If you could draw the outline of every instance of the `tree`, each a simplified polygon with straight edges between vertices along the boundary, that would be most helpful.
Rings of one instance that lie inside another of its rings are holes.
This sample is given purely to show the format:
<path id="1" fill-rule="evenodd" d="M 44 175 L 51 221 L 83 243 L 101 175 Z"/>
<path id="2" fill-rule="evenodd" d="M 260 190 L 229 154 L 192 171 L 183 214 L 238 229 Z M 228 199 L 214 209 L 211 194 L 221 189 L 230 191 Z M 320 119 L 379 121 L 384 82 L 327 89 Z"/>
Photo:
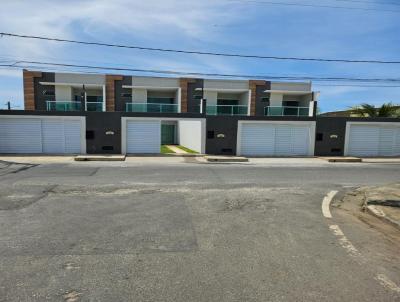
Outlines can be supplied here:
<path id="1" fill-rule="evenodd" d="M 382 104 L 380 107 L 376 108 L 373 104 L 364 103 L 359 106 L 357 106 L 350 109 L 351 113 L 357 116 L 364 117 L 396 117 L 400 116 L 399 111 L 400 107 L 394 105 L 390 102 Z"/>

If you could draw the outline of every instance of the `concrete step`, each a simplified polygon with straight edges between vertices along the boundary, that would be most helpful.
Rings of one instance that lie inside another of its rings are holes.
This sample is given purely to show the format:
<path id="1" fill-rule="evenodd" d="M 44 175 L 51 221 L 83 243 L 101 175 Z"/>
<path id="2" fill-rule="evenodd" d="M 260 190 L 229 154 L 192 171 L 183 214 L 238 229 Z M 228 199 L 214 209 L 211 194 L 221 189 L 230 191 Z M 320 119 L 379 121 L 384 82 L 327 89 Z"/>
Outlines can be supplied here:
<path id="1" fill-rule="evenodd" d="M 75 161 L 125 161 L 125 155 L 79 155 L 74 158 Z"/>
<path id="2" fill-rule="evenodd" d="M 244 157 L 228 156 L 204 156 L 205 160 L 209 162 L 248 162 L 248 158 Z"/>

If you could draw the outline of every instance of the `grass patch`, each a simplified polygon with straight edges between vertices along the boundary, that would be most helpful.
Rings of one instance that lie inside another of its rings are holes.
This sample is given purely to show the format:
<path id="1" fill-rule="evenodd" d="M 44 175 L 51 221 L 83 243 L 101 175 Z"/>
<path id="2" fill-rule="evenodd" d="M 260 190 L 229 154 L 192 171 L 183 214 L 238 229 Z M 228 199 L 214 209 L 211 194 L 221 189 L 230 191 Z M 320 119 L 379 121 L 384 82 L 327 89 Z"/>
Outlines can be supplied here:
<path id="1" fill-rule="evenodd" d="M 175 146 L 177 147 L 188 153 L 195 154 L 199 153 L 195 151 L 180 145 L 177 145 L 179 146 Z"/>
<path id="2" fill-rule="evenodd" d="M 170 149 L 165 145 L 161 145 L 160 152 L 160 153 L 164 154 L 171 153 L 176 153 Z"/>

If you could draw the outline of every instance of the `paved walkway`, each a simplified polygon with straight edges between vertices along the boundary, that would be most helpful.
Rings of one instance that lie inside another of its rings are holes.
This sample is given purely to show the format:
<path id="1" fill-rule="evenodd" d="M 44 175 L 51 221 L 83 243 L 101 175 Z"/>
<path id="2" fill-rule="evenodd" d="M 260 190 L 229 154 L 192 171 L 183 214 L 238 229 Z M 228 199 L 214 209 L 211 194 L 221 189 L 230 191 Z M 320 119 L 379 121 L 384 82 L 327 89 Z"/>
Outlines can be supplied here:
<path id="1" fill-rule="evenodd" d="M 178 154 L 186 154 L 189 153 L 181 149 L 174 145 L 166 145 L 169 149 Z"/>

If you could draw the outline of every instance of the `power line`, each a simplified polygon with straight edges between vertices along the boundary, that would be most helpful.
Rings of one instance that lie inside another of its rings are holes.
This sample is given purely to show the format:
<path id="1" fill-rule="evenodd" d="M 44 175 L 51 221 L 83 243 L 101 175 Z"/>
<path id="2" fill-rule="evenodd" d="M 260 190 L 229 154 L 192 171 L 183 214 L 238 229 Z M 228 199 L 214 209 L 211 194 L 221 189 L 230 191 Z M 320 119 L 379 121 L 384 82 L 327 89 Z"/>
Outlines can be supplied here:
<path id="1" fill-rule="evenodd" d="M 362 63 L 385 64 L 400 64 L 400 61 L 372 60 L 363 60 L 341 59 L 315 58 L 289 57 L 274 56 L 256 55 L 250 55 L 234 53 L 207 52 L 175 49 L 157 48 L 129 45 L 115 44 L 96 42 L 92 42 L 79 40 L 75 40 L 56 38 L 41 36 L 26 35 L 16 34 L 12 33 L 0 32 L 0 36 L 6 36 L 19 38 L 32 39 L 60 42 L 79 44 L 100 46 L 122 48 L 132 49 L 153 51 L 175 53 L 180 53 L 202 55 L 233 57 L 243 58 L 260 59 L 286 60 L 297 61 L 305 61 L 328 62 L 353 63 Z"/>
<path id="2" fill-rule="evenodd" d="M 316 84 L 313 86 L 319 86 L 334 87 L 338 86 L 339 87 L 358 87 L 375 88 L 400 88 L 400 86 L 398 85 L 374 85 L 366 84 L 368 85 L 356 84 L 333 84 L 335 85 L 329 84 Z"/>
<path id="3" fill-rule="evenodd" d="M 99 71 L 94 71 L 90 69 L 74 68 L 68 67 L 68 69 L 61 69 L 53 67 L 37 65 L 24 65 L 23 67 L 19 66 L 4 65 L 0 65 L 0 69 L 7 69 L 11 70 L 28 68 L 31 69 L 40 69 L 41 71 L 54 72 L 83 72 L 87 74 L 91 74 L 104 75 L 104 73 Z M 316 86 L 337 87 L 347 86 L 351 87 L 390 88 L 400 88 L 400 86 L 395 84 L 390 85 L 364 84 L 331 84 L 336 82 L 334 80 L 330 81 L 323 80 L 319 80 L 317 76 L 312 79 Z M 309 77 L 294 76 L 288 75 L 290 76 L 282 75 L 283 76 L 275 75 L 269 75 L 261 76 L 260 74 L 260 79 L 273 79 L 282 80 L 282 79 L 290 81 L 291 80 L 309 80 Z M 129 76 L 135 76 L 135 74 L 123 74 Z M 182 72 L 181 76 L 182 75 L 187 75 L 187 73 Z M 150 73 L 147 69 L 145 72 Z M 320 85 L 320 82 L 325 83 Z M 328 82 L 330 84 L 324 84 Z M 373 82 L 367 82 L 370 83 L 375 83 Z"/>
<path id="4" fill-rule="evenodd" d="M 400 83 L 400 78 L 362 78 L 340 77 L 318 77 L 296 76 L 282 76 L 260 75 L 236 74 L 209 73 L 195 72 L 189 72 L 166 70 L 145 69 L 133 68 L 127 68 L 103 66 L 83 65 L 47 62 L 35 61 L 17 61 L 12 64 L 0 64 L 0 67 L 27 68 L 33 67 L 31 66 L 19 66 L 19 64 L 30 64 L 42 66 L 42 65 L 47 66 L 68 67 L 101 70 L 123 71 L 147 73 L 166 74 L 171 75 L 198 76 L 221 77 L 236 78 L 259 79 L 273 79 L 296 80 L 329 81 L 361 82 L 368 83 Z M 33 66 L 35 68 L 38 66 Z"/>
<path id="5" fill-rule="evenodd" d="M 381 2 L 371 1 L 353 0 L 334 0 L 332 1 L 343 2 L 360 3 L 362 3 L 374 5 L 389 5 L 400 6 L 400 3 L 392 2 Z"/>
<path id="6" fill-rule="evenodd" d="M 372 11 L 389 12 L 400 13 L 400 10 L 379 9 L 373 8 L 354 7 L 346 6 L 321 5 L 317 4 L 296 3 L 290 2 L 275 2 L 271 1 L 251 0 L 229 0 L 233 2 L 252 3 L 253 3 L 269 5 L 292 6 L 308 7 L 319 8 L 342 9 L 347 10 L 355 10 Z"/>

